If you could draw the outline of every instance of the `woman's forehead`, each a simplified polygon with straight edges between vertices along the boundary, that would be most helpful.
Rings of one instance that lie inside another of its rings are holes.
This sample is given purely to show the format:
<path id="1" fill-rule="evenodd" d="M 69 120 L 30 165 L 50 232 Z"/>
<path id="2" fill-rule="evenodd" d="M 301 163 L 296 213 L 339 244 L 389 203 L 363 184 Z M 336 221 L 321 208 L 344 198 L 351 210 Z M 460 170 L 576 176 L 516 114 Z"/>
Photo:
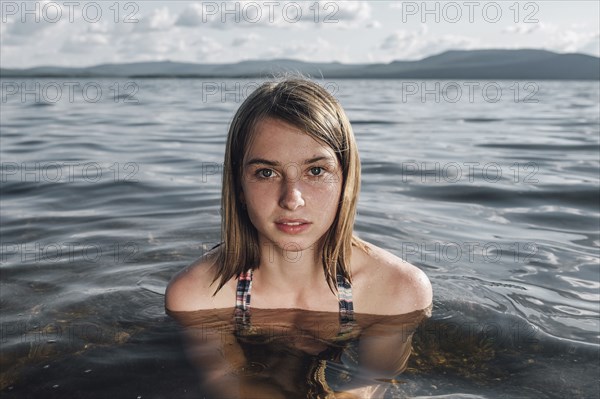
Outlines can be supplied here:
<path id="1" fill-rule="evenodd" d="M 284 162 L 302 162 L 317 158 L 326 158 L 337 159 L 334 150 L 323 142 L 319 141 L 300 129 L 284 121 L 272 118 L 268 118 L 258 121 L 253 130 L 253 134 L 246 152 L 245 161 L 246 164 L 255 159 L 263 159 L 279 163 Z"/>

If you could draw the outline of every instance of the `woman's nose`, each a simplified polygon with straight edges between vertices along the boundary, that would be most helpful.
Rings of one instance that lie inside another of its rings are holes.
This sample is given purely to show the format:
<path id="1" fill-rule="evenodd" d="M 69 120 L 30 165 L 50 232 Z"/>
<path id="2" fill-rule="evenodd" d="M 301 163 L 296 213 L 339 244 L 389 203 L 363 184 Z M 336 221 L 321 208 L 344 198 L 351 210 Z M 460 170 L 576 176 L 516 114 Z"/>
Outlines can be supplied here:
<path id="1" fill-rule="evenodd" d="M 300 188 L 301 182 L 297 179 L 286 179 L 282 185 L 282 191 L 280 200 L 279 204 L 282 208 L 290 210 L 294 210 L 300 207 L 305 205 L 305 203 Z"/>

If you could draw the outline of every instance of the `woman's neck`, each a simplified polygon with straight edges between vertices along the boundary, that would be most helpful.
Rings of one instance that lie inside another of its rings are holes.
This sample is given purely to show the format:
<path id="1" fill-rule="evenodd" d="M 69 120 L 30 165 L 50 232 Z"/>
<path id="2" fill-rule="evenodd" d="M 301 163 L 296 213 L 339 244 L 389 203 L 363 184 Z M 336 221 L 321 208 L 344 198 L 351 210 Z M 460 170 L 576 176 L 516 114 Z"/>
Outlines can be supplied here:
<path id="1" fill-rule="evenodd" d="M 314 286 L 325 282 L 321 257 L 321 252 L 313 246 L 304 250 L 294 251 L 285 250 L 271 242 L 265 242 L 261 244 L 261 260 L 260 267 L 258 272 L 263 283 L 273 286 L 289 289 L 296 292 L 300 287 Z"/>

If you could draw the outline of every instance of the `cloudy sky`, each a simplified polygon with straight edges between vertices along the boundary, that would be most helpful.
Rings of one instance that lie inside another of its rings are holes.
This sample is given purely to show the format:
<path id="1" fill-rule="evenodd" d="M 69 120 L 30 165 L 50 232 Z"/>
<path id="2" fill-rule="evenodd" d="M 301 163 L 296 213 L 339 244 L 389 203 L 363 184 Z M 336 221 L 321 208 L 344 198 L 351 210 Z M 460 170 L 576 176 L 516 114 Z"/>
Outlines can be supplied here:
<path id="1" fill-rule="evenodd" d="M 0 67 L 21 68 L 44 65 L 69 66 L 86 66 L 105 63 L 163 60 L 208 63 L 223 63 L 254 59 L 290 58 L 308 61 L 355 63 L 385 62 L 418 59 L 450 49 L 507 48 L 536 48 L 562 52 L 578 52 L 599 56 L 599 3 L 595 1 L 431 1 L 380 1 L 376 2 L 348 1 L 237 1 L 233 2 L 211 1 L 198 2 L 186 1 L 61 1 L 27 2 L 1 0 Z"/>

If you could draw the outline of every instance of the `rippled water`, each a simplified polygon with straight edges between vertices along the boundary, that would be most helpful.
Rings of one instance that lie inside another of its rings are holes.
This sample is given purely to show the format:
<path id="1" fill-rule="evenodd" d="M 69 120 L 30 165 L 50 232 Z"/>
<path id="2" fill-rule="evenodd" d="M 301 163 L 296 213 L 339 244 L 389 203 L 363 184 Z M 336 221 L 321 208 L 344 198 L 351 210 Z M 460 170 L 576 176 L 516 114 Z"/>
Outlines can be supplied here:
<path id="1" fill-rule="evenodd" d="M 476 397 L 597 397 L 600 298 L 599 253 L 599 82 L 437 82 L 442 90 L 436 94 L 434 81 L 419 82 L 343 80 L 322 83 L 339 98 L 351 118 L 361 153 L 363 177 L 356 231 L 360 236 L 422 267 L 434 284 L 433 316 L 416 332 L 408 367 L 390 397 L 460 394 Z M 254 81 L 146 80 L 43 80 L 2 81 L 1 143 L 2 181 L 1 216 L 2 396 L 14 397 L 197 397 L 196 375 L 185 358 L 174 321 L 163 314 L 163 293 L 169 278 L 219 240 L 220 166 L 228 123 L 247 91 L 256 86 Z"/>

